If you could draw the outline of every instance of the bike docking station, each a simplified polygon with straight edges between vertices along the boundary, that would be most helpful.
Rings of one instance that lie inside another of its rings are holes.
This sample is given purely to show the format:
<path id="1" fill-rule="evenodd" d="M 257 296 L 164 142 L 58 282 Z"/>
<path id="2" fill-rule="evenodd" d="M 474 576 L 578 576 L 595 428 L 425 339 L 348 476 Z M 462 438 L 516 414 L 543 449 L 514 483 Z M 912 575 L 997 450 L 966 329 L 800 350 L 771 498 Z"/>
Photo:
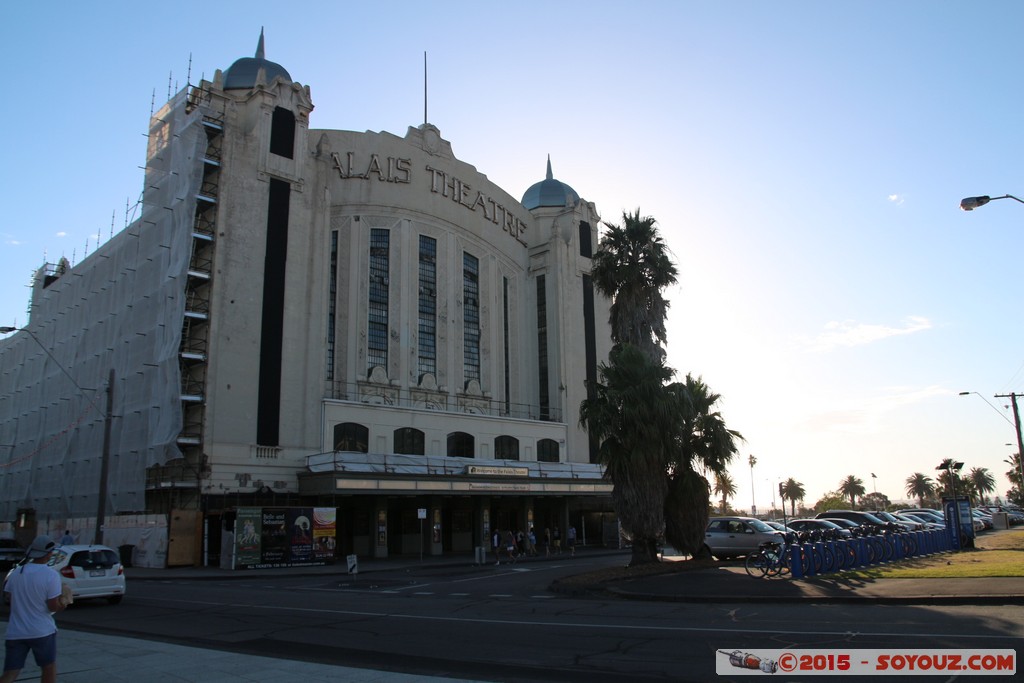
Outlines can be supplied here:
<path id="1" fill-rule="evenodd" d="M 817 533 L 800 533 L 797 538 L 783 538 L 778 543 L 765 543 L 758 552 L 747 555 L 746 572 L 752 576 L 773 577 L 788 571 L 794 579 L 807 578 L 867 567 L 959 549 L 958 538 L 948 530 L 898 531 L 890 527 L 875 529 L 870 533 L 848 539 L 824 539 Z"/>
<path id="2" fill-rule="evenodd" d="M 949 536 L 954 550 L 961 550 L 967 548 L 974 548 L 974 542 L 976 538 L 969 499 L 961 496 L 943 497 L 943 509 L 946 522 L 946 532 Z"/>

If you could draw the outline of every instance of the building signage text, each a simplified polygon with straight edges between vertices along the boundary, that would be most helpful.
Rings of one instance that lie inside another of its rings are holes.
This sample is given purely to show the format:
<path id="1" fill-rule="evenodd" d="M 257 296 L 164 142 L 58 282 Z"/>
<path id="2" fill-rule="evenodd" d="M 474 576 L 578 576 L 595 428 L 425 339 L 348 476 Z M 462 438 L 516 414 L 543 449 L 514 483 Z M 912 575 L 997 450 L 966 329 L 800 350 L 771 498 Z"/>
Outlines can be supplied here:
<path id="1" fill-rule="evenodd" d="M 452 200 L 466 209 L 475 213 L 479 210 L 485 219 L 498 226 L 522 244 L 526 245 L 524 237 L 527 227 L 515 214 L 491 197 L 458 178 L 442 170 L 426 165 L 425 170 L 430 176 L 430 192 Z M 376 153 L 370 154 L 368 160 L 359 160 L 354 152 L 348 152 L 343 156 L 335 151 L 332 155 L 333 166 L 341 179 L 376 180 L 382 182 L 409 184 L 412 177 L 412 160 L 408 158 L 386 156 L 382 157 Z"/>
<path id="2" fill-rule="evenodd" d="M 529 472 L 528 468 L 518 467 L 484 466 L 476 465 L 468 465 L 466 469 L 466 474 L 471 475 L 496 476 L 528 476 Z"/>

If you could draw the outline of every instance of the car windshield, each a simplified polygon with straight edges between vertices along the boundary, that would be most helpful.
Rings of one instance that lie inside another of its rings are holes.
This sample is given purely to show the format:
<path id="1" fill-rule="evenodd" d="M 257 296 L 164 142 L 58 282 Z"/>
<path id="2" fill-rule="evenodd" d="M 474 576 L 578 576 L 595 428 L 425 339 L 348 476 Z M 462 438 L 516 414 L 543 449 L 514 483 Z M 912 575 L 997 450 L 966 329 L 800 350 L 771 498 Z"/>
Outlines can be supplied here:
<path id="1" fill-rule="evenodd" d="M 752 519 L 747 522 L 755 531 L 771 533 L 777 531 L 760 520 Z"/>

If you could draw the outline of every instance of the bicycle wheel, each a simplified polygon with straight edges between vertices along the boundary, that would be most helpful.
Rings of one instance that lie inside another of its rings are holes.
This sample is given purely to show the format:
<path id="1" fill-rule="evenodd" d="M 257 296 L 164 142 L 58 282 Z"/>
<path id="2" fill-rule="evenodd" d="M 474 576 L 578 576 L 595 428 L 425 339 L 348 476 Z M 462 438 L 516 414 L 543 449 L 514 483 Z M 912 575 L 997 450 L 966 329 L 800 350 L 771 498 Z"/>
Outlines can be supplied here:
<path id="1" fill-rule="evenodd" d="M 779 575 L 784 569 L 783 557 L 781 549 L 770 549 L 765 551 L 766 561 L 766 576 L 771 577 Z"/>
<path id="2" fill-rule="evenodd" d="M 760 550 L 746 555 L 745 564 L 745 569 L 748 575 L 753 577 L 760 578 L 766 576 L 768 563 L 765 551 Z"/>

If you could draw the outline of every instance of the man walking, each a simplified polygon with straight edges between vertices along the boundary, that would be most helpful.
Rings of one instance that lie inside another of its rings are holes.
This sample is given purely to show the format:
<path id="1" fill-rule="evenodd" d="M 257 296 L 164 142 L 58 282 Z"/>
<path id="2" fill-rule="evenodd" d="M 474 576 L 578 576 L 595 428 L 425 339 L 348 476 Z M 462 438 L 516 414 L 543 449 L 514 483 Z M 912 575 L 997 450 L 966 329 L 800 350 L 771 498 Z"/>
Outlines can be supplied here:
<path id="1" fill-rule="evenodd" d="M 13 683 L 18 677 L 30 651 L 34 654 L 36 664 L 41 668 L 41 683 L 56 683 L 56 625 L 52 615 L 65 609 L 60 599 L 62 592 L 60 576 L 47 564 L 57 544 L 48 536 L 40 535 L 33 542 L 26 553 L 30 561 L 13 570 L 4 589 L 10 599 L 10 613 L 6 635 L 6 648 L 4 670 L 0 683 Z"/>

